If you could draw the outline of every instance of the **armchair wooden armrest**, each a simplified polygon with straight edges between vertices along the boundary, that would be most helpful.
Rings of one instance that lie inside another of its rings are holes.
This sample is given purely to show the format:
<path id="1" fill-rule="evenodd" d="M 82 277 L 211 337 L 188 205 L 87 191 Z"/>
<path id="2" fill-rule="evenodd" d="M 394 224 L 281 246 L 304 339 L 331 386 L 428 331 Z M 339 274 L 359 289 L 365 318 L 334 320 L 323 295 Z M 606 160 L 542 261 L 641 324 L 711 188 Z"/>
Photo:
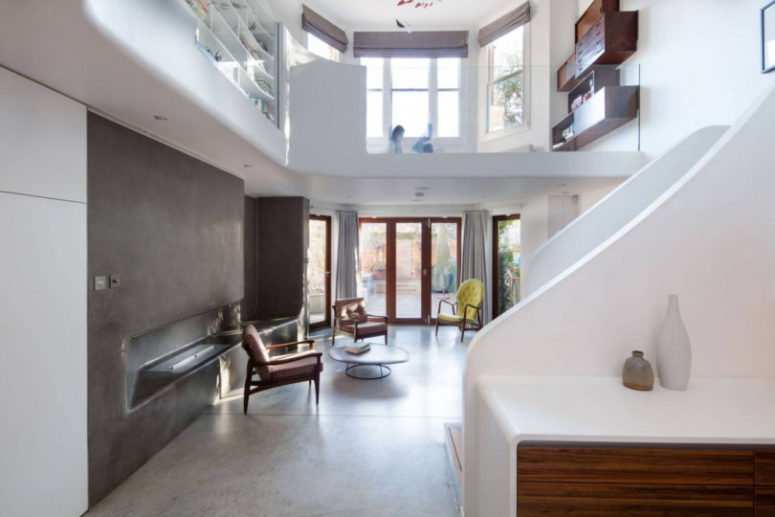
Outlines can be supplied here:
<path id="1" fill-rule="evenodd" d="M 462 314 L 462 315 L 464 322 L 467 320 L 468 309 L 475 309 L 477 312 L 477 319 L 480 324 L 481 324 L 481 306 L 472 305 L 467 303 L 464 308 Z"/>
<path id="2" fill-rule="evenodd" d="M 308 339 L 309 340 L 304 340 L 284 343 L 271 345 L 267 345 L 264 347 L 268 350 L 274 350 L 288 347 L 301 344 L 309 344 L 310 350 L 314 348 L 314 340 Z"/>
<path id="3" fill-rule="evenodd" d="M 310 357 L 316 357 L 319 364 L 321 360 L 322 352 L 309 350 L 295 354 L 288 355 L 279 357 L 275 359 L 272 359 L 266 362 L 254 362 L 254 367 L 273 366 L 294 362 Z"/>
<path id="4" fill-rule="evenodd" d="M 457 310 L 457 302 L 453 302 L 448 298 L 443 298 L 439 300 L 439 302 L 437 311 L 437 315 L 441 313 L 441 307 L 442 303 L 446 303 L 452 307 L 453 314 L 456 314 Z"/>
<path id="5" fill-rule="evenodd" d="M 389 322 L 388 321 L 388 317 L 385 315 L 380 315 L 368 314 L 366 315 L 370 318 L 375 318 L 384 320 L 385 323 Z"/>

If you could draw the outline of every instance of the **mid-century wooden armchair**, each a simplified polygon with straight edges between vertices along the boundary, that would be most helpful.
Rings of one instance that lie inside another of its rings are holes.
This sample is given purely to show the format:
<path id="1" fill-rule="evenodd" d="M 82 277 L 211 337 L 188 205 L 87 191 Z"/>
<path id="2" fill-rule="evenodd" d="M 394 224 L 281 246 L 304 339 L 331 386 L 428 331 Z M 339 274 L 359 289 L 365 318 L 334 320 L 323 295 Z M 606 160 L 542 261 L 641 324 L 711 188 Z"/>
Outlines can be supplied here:
<path id="1" fill-rule="evenodd" d="M 243 412 L 247 413 L 249 398 L 254 393 L 289 384 L 306 381 L 315 383 L 316 405 L 319 401 L 319 381 L 323 366 L 321 359 L 322 353 L 314 350 L 314 340 L 306 340 L 265 346 L 256 328 L 252 325 L 247 325 L 243 332 L 242 346 L 248 354 L 246 377 L 243 398 Z M 309 344 L 310 350 L 270 358 L 267 351 L 285 348 L 302 344 Z M 257 380 L 252 379 L 255 373 Z"/>
<path id="2" fill-rule="evenodd" d="M 454 325 L 459 327 L 461 332 L 461 342 L 463 341 L 465 330 L 478 330 L 482 328 L 482 308 L 484 288 L 482 281 L 475 279 L 469 279 L 461 284 L 456 294 L 456 299 L 454 303 L 446 298 L 439 301 L 435 333 L 438 335 L 438 331 L 439 325 Z M 442 314 L 441 310 L 443 303 L 451 306 L 452 314 Z"/>
<path id="3" fill-rule="evenodd" d="M 388 320 L 387 316 L 383 316 L 368 314 L 366 310 L 364 298 L 337 299 L 332 307 L 333 311 L 332 332 L 332 346 L 334 345 L 336 334 L 341 333 L 352 336 L 354 342 L 369 337 L 384 335 L 386 346 L 388 343 Z"/>

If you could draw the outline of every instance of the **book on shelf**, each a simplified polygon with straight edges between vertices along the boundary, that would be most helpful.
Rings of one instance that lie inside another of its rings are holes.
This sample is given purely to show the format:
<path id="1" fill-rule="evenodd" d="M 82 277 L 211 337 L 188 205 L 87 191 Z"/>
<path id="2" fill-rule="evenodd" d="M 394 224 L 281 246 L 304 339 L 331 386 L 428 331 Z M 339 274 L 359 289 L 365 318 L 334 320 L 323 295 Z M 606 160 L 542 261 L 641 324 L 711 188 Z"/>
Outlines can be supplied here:
<path id="1" fill-rule="evenodd" d="M 345 351 L 351 354 L 358 355 L 362 354 L 370 350 L 370 345 L 367 343 L 360 345 L 355 344 L 346 346 Z"/>

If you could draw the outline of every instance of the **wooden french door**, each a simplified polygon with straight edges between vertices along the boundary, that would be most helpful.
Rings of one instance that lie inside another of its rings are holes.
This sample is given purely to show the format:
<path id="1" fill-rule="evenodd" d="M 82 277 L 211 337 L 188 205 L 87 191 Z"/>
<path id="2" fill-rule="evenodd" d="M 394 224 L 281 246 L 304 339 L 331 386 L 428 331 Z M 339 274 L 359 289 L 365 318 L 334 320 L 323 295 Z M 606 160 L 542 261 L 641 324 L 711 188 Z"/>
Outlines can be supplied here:
<path id="1" fill-rule="evenodd" d="M 521 221 L 519 215 L 501 215 L 493 217 L 493 251 L 492 255 L 494 276 L 493 287 L 493 318 L 498 316 L 519 302 L 521 297 Z"/>
<path id="2" fill-rule="evenodd" d="M 331 216 L 309 215 L 309 243 L 308 252 L 307 275 L 309 298 L 309 308 L 310 328 L 313 329 L 331 326 L 331 313 L 330 308 L 332 304 L 331 289 Z"/>
<path id="3" fill-rule="evenodd" d="M 369 313 L 386 314 L 392 323 L 431 323 L 436 315 L 439 298 L 456 292 L 459 276 L 460 218 L 361 218 L 360 223 L 360 263 L 362 287 Z"/>

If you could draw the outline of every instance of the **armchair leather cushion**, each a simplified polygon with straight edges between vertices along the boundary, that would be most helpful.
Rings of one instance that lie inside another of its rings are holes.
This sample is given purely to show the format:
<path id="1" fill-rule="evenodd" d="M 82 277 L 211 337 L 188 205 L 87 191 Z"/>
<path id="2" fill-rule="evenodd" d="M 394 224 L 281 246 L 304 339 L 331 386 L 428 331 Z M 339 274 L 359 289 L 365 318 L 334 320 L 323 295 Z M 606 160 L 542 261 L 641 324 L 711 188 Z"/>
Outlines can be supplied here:
<path id="1" fill-rule="evenodd" d="M 256 363 L 265 363 L 269 361 L 269 355 L 257 330 L 253 325 L 247 325 L 243 332 L 243 344 L 246 345 L 252 360 Z M 270 369 L 266 366 L 258 366 L 257 370 L 259 377 L 263 380 L 268 380 L 271 376 Z"/>
<path id="2" fill-rule="evenodd" d="M 336 313 L 339 318 L 346 319 L 351 319 L 359 322 L 367 322 L 368 317 L 364 298 L 353 298 L 351 299 L 347 299 L 337 300 L 335 303 Z"/>
<path id="3" fill-rule="evenodd" d="M 358 335 L 360 336 L 379 335 L 387 333 L 387 324 L 383 321 L 369 321 L 358 324 Z M 342 322 L 341 329 L 346 332 L 355 333 L 355 325 L 351 323 Z"/>
<path id="4" fill-rule="evenodd" d="M 313 374 L 318 366 L 317 353 L 295 361 L 278 365 L 272 365 L 268 367 L 272 380 L 280 380 L 293 377 L 308 375 Z M 321 362 L 320 367 L 320 372 L 323 368 Z"/>

